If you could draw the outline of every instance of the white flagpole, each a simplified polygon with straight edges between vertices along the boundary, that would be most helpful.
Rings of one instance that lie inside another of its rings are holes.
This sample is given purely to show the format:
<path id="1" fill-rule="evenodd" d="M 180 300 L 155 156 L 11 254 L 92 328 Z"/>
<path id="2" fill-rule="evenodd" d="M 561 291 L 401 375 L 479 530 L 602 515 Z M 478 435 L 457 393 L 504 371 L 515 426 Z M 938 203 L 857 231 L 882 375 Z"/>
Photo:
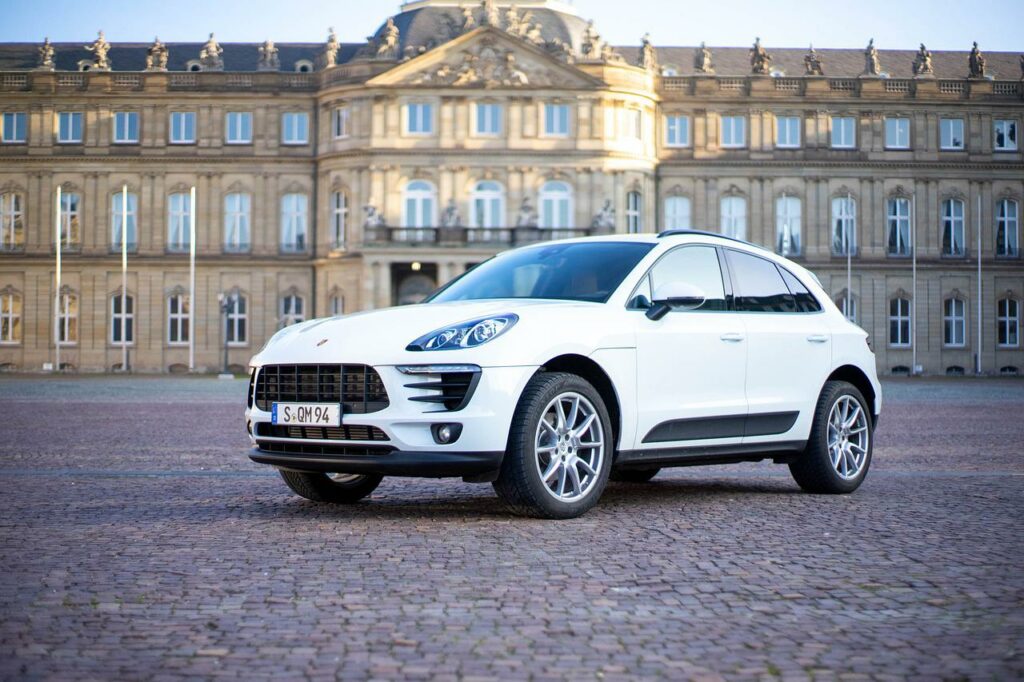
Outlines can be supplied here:
<path id="1" fill-rule="evenodd" d="M 188 319 L 189 323 L 189 368 L 192 372 L 195 368 L 195 338 L 196 334 L 195 321 L 195 309 L 196 305 L 195 290 L 196 274 L 195 270 L 196 256 L 196 189 L 193 185 L 190 189 L 190 223 L 189 227 L 190 245 L 190 278 Z"/>
<path id="2" fill-rule="evenodd" d="M 847 281 L 846 310 L 844 311 L 848 319 L 852 319 L 853 302 L 852 295 L 852 254 L 853 242 L 850 232 L 844 230 L 844 238 L 846 239 L 847 263 Z M 846 206 L 847 218 L 855 230 L 855 220 L 853 214 L 852 196 L 848 193 Z"/>
<path id="3" fill-rule="evenodd" d="M 982 370 L 982 295 L 982 223 L 981 218 L 982 202 L 980 193 L 982 188 L 979 186 L 979 194 L 977 198 L 977 291 L 977 335 L 976 374 L 981 374 Z"/>
<path id="4" fill-rule="evenodd" d="M 911 375 L 917 374 L 917 339 L 916 335 L 917 313 L 917 265 L 916 242 L 916 192 L 911 196 L 910 215 L 911 248 L 912 254 L 912 289 L 910 329 L 911 335 L 912 359 Z"/>
<path id="5" fill-rule="evenodd" d="M 55 357 L 56 362 L 54 371 L 59 372 L 61 367 L 60 317 L 61 283 L 62 254 L 61 221 L 62 187 L 58 184 L 56 195 L 55 239 L 56 265 L 54 306 L 54 323 Z"/>
<path id="6" fill-rule="evenodd" d="M 122 372 L 128 372 L 127 322 L 127 254 L 128 250 L 127 243 L 127 220 L 128 208 L 127 187 L 125 183 L 122 188 L 121 245 L 122 291 L 121 300 L 121 319 L 122 359 L 121 368 Z"/>

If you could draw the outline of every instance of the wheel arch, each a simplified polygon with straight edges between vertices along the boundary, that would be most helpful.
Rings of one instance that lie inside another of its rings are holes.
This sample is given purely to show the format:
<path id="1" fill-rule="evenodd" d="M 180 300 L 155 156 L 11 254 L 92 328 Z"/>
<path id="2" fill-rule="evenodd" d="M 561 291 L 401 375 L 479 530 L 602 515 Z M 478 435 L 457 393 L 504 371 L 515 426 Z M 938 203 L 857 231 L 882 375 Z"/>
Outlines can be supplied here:
<path id="1" fill-rule="evenodd" d="M 563 372 L 573 374 L 582 378 L 589 382 L 598 392 L 605 404 L 611 420 L 614 436 L 613 441 L 617 448 L 622 432 L 622 414 L 618 394 L 607 372 L 594 360 L 585 356 L 577 354 L 564 354 L 553 358 L 542 364 L 537 372 Z"/>
<path id="2" fill-rule="evenodd" d="M 862 394 L 869 404 L 869 413 L 873 423 L 877 421 L 876 406 L 877 397 L 873 385 L 865 372 L 854 365 L 846 364 L 835 369 L 828 377 L 826 381 L 845 381 L 855 386 Z"/>

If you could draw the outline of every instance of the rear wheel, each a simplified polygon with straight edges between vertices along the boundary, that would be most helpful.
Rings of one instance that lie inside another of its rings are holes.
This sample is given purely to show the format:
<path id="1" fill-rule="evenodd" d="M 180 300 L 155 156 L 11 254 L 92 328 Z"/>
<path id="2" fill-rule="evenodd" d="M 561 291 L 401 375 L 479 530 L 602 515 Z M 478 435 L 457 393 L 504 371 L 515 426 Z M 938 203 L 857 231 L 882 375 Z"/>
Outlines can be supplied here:
<path id="1" fill-rule="evenodd" d="M 612 469 L 609 480 L 618 482 L 639 483 L 644 483 L 650 481 L 660 472 L 660 468 L 655 468 L 651 469 Z"/>
<path id="2" fill-rule="evenodd" d="M 282 478 L 291 490 L 300 496 L 311 501 L 341 504 L 352 504 L 370 495 L 382 481 L 383 476 L 368 474 L 364 475 L 350 474 L 301 472 L 281 469 L 279 471 Z"/>
<path id="3" fill-rule="evenodd" d="M 817 403 L 811 433 L 805 450 L 789 467 L 796 482 L 807 492 L 831 494 L 850 493 L 857 489 L 863 481 L 870 466 L 873 442 L 872 422 L 867 402 L 856 387 L 844 381 L 829 381 L 824 386 Z"/>
<path id="4" fill-rule="evenodd" d="M 545 518 L 573 518 L 583 514 L 596 504 L 607 482 L 610 469 L 613 437 L 607 410 L 599 394 L 590 383 L 575 375 L 564 373 L 538 374 L 527 384 L 513 417 L 506 451 L 498 478 L 493 485 L 499 496 L 514 513 Z"/>

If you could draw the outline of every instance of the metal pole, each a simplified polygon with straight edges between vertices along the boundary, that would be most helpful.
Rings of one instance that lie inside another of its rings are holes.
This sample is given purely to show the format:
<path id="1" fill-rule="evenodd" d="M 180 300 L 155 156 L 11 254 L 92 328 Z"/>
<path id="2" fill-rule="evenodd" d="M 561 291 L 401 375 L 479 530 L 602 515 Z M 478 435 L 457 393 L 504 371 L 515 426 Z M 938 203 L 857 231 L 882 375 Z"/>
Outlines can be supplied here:
<path id="1" fill-rule="evenodd" d="M 853 301 L 852 296 L 852 254 L 853 242 L 849 230 L 844 230 L 844 239 L 846 240 L 847 270 L 846 307 L 845 313 L 847 318 L 852 320 Z M 855 221 L 853 217 L 853 212 L 852 197 L 848 192 L 846 207 L 846 219 L 851 221 L 847 224 L 855 227 Z"/>
<path id="2" fill-rule="evenodd" d="M 916 336 L 917 314 L 917 265 L 916 242 L 916 193 L 911 196 L 910 215 L 911 242 L 912 262 L 912 289 L 910 330 L 911 334 L 912 360 L 911 375 L 917 374 L 917 340 Z"/>
<path id="3" fill-rule="evenodd" d="M 61 291 L 62 246 L 61 223 L 62 188 L 58 183 L 56 197 L 55 239 L 56 265 L 55 277 L 54 314 L 55 362 L 54 371 L 59 372 L 61 367 L 60 311 Z"/>
<path id="4" fill-rule="evenodd" d="M 982 316 L 982 223 L 981 218 L 982 202 L 980 193 L 983 187 L 979 186 L 978 190 L 979 194 L 977 198 L 977 216 L 976 220 L 977 230 L 977 337 L 976 347 L 977 349 L 976 358 L 976 374 L 982 374 Z"/>
<path id="5" fill-rule="evenodd" d="M 233 311 L 234 305 L 234 300 L 230 294 L 225 296 L 224 302 L 222 307 L 222 311 L 224 316 L 224 336 L 223 359 L 223 365 L 222 374 L 228 374 L 229 352 L 229 336 L 228 331 L 230 323 L 229 315 Z"/>
<path id="6" fill-rule="evenodd" d="M 189 371 L 195 371 L 195 338 L 196 334 L 195 321 L 195 313 L 196 301 L 195 297 L 196 279 L 196 189 L 193 185 L 190 189 L 190 224 L 189 229 L 190 240 L 189 244 L 190 256 L 190 276 L 188 322 L 189 326 L 188 334 L 189 352 Z"/>
<path id="7" fill-rule="evenodd" d="M 121 309 L 122 364 L 121 366 L 122 372 L 128 372 L 127 322 L 128 318 L 127 313 L 127 219 L 128 208 L 127 185 L 124 184 L 122 190 L 121 250 L 122 282 Z"/>

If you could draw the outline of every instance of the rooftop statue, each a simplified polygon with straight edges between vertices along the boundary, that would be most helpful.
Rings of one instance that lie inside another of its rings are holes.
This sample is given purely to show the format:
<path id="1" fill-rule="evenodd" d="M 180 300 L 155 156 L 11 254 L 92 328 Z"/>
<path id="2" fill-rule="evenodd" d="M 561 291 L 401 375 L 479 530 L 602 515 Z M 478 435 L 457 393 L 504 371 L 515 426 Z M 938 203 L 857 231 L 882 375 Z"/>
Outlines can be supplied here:
<path id="1" fill-rule="evenodd" d="M 749 53 L 752 73 L 757 74 L 765 75 L 770 73 L 771 56 L 761 44 L 759 36 L 755 42 Z"/>
<path id="2" fill-rule="evenodd" d="M 712 63 L 712 54 L 710 49 L 706 47 L 706 45 L 703 41 L 696 50 L 694 64 L 695 69 L 698 73 L 713 74 L 714 70 Z"/>
<path id="3" fill-rule="evenodd" d="M 822 61 L 811 44 L 808 53 L 804 56 L 805 74 L 811 76 L 820 76 L 824 75 Z"/>
<path id="4" fill-rule="evenodd" d="M 111 68 L 111 62 L 108 55 L 110 49 L 110 45 L 105 39 L 103 31 L 98 32 L 98 38 L 90 45 L 85 46 L 85 49 L 93 53 L 93 62 L 92 70 L 99 71 L 109 71 Z"/>
<path id="5" fill-rule="evenodd" d="M 934 76 L 931 52 L 927 50 L 924 44 L 922 43 L 912 65 L 912 69 L 915 76 Z"/>
<path id="6" fill-rule="evenodd" d="M 330 27 L 327 41 L 325 44 L 322 56 L 323 68 L 330 68 L 336 66 L 337 62 L 337 57 L 340 47 L 334 28 Z"/>
<path id="7" fill-rule="evenodd" d="M 980 50 L 975 40 L 969 56 L 969 78 L 973 78 L 978 79 L 985 78 L 986 74 L 986 61 Z"/>
<path id="8" fill-rule="evenodd" d="M 865 68 L 864 75 L 877 76 L 881 76 L 881 68 L 878 51 L 874 44 L 873 37 L 869 42 L 864 52 L 865 58 Z"/>
<path id="9" fill-rule="evenodd" d="M 649 32 L 642 37 L 642 44 L 639 53 L 639 58 L 638 65 L 648 70 L 657 70 L 658 64 L 656 50 L 651 42 Z"/>
<path id="10" fill-rule="evenodd" d="M 153 43 L 147 50 L 145 71 L 166 71 L 168 62 L 169 54 L 168 48 L 160 40 L 156 36 Z"/>
<path id="11" fill-rule="evenodd" d="M 48 38 L 46 37 L 43 44 L 38 48 L 38 58 L 37 69 L 42 70 L 54 70 L 55 66 L 54 59 L 55 51 Z"/>
<path id="12" fill-rule="evenodd" d="M 279 52 L 273 41 L 268 39 L 258 48 L 259 58 L 257 69 L 261 71 L 275 71 L 279 70 L 280 64 L 278 53 Z"/>
<path id="13" fill-rule="evenodd" d="M 201 49 L 199 57 L 199 61 L 201 66 L 204 71 L 224 71 L 224 66 L 222 58 L 223 49 L 215 39 L 214 34 L 211 32 L 207 41 Z"/>

